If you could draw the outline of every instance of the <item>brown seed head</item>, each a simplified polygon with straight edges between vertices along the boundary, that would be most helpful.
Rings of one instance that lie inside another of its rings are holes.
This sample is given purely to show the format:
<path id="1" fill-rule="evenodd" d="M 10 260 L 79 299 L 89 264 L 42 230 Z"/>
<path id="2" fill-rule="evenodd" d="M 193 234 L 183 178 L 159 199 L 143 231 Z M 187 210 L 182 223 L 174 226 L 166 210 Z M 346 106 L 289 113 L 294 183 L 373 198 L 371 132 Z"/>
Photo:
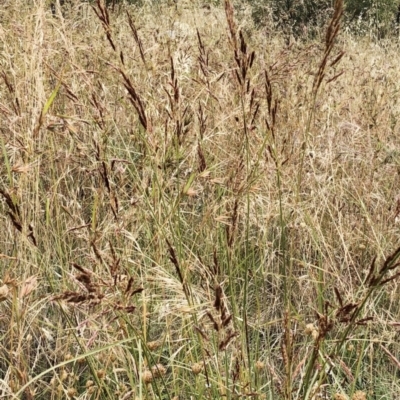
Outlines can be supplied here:
<path id="1" fill-rule="evenodd" d="M 202 371 L 203 367 L 203 363 L 194 363 L 191 368 L 193 373 L 196 375 L 200 373 Z"/>
<path id="2" fill-rule="evenodd" d="M 352 397 L 352 400 L 366 400 L 367 398 L 365 392 L 361 391 L 356 391 Z"/>
<path id="3" fill-rule="evenodd" d="M 77 394 L 77 390 L 74 388 L 68 388 L 67 393 L 68 397 L 70 398 L 74 398 Z"/>
<path id="4" fill-rule="evenodd" d="M 153 378 L 153 375 L 151 371 L 149 370 L 145 370 L 147 371 L 144 371 L 142 375 L 142 379 L 145 384 L 147 384 L 151 382 L 152 382 Z"/>
<path id="5" fill-rule="evenodd" d="M 161 364 L 155 364 L 151 369 L 151 371 L 154 377 L 157 378 L 165 375 L 166 373 L 166 368 Z"/>
<path id="6" fill-rule="evenodd" d="M 152 341 L 147 343 L 147 346 L 150 351 L 153 351 L 160 347 L 160 345 L 161 345 L 159 341 Z"/>
<path id="7" fill-rule="evenodd" d="M 262 371 L 265 367 L 265 363 L 260 360 L 258 360 L 255 365 L 257 371 Z"/>
<path id="8" fill-rule="evenodd" d="M 104 369 L 101 369 L 97 371 L 97 376 L 99 379 L 103 379 L 105 377 L 106 373 Z"/>

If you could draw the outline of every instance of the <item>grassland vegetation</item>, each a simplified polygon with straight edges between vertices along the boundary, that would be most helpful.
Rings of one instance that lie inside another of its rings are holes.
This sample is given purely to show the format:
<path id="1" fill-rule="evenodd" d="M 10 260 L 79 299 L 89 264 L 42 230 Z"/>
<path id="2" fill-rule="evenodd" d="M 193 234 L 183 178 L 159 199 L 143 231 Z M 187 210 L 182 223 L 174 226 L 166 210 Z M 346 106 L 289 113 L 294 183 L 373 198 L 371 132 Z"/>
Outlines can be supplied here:
<path id="1" fill-rule="evenodd" d="M 354 35 L 342 27 L 344 2 L 336 0 L 320 29 L 310 36 L 297 37 L 277 28 L 272 18 L 261 27 L 254 22 L 252 10 L 227 0 L 220 4 L 196 2 L 121 4 L 112 12 L 100 0 L 95 4 L 76 2 L 53 12 L 46 1 L 4 0 L 0 14 L 0 397 L 7 399 L 305 399 L 396 399 L 400 390 L 399 224 L 400 220 L 400 78 L 397 37 L 382 39 Z"/>

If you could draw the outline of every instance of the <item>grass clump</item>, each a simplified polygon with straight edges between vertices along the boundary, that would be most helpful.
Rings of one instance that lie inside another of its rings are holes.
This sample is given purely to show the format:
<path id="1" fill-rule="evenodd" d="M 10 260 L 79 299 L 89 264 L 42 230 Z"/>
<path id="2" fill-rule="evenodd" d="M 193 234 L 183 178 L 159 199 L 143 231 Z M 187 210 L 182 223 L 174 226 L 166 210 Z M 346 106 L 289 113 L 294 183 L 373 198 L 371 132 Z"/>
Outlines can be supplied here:
<path id="1" fill-rule="evenodd" d="M 31 3 L 7 0 L 1 11 L 0 174 L 0 319 L 0 392 L 4 398 L 183 399 L 242 399 L 393 398 L 398 392 L 399 351 L 396 339 L 399 315 L 398 286 L 400 245 L 398 241 L 399 199 L 397 194 L 399 117 L 396 44 L 352 37 L 340 31 L 343 2 L 338 0 L 323 31 L 313 40 L 286 41 L 285 35 L 256 30 L 250 21 L 238 19 L 231 1 L 202 8 L 200 3 L 133 5 L 121 5 L 112 12 L 99 0 L 95 6 L 79 3 L 53 15 L 45 1 Z"/>

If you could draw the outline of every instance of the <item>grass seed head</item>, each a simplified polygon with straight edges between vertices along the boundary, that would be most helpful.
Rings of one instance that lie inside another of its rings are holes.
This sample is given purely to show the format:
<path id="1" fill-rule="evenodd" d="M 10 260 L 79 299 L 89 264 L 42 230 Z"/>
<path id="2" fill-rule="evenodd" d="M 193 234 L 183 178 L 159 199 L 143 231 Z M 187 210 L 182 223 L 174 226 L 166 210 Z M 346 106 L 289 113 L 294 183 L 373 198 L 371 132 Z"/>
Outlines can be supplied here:
<path id="1" fill-rule="evenodd" d="M 164 376 L 166 373 L 166 368 L 161 364 L 155 364 L 151 369 L 151 371 L 154 377 L 156 378 Z"/>
<path id="2" fill-rule="evenodd" d="M 88 389 L 94 385 L 94 381 L 90 380 L 88 380 L 85 385 L 86 389 Z"/>
<path id="3" fill-rule="evenodd" d="M 2 285 L 0 288 L 0 302 L 6 300 L 8 296 L 9 292 L 8 286 L 6 285 Z"/>
<path id="4" fill-rule="evenodd" d="M 196 375 L 197 375 L 202 371 L 203 367 L 203 363 L 194 363 L 191 368 L 193 373 Z"/>
<path id="5" fill-rule="evenodd" d="M 365 392 L 361 391 L 356 391 L 352 397 L 352 400 L 365 400 L 367 399 L 366 394 Z"/>
<path id="6" fill-rule="evenodd" d="M 160 346 L 161 345 L 160 341 L 150 341 L 152 342 L 148 342 L 147 345 L 148 349 L 151 351 L 157 350 Z"/>
<path id="7" fill-rule="evenodd" d="M 260 371 L 264 370 L 265 367 L 265 363 L 263 362 L 264 361 L 258 360 L 255 365 L 257 371 Z"/>
<path id="8" fill-rule="evenodd" d="M 60 379 L 61 381 L 65 381 L 68 377 L 68 372 L 65 370 L 63 370 L 61 374 Z"/>
<path id="9" fill-rule="evenodd" d="M 307 336 L 311 336 L 315 342 L 318 339 L 319 335 L 319 333 L 318 328 L 313 324 L 311 323 L 306 325 L 304 332 Z"/>
<path id="10" fill-rule="evenodd" d="M 104 379 L 104 378 L 106 374 L 105 370 L 103 369 L 101 369 L 96 372 L 98 373 L 96 373 L 98 378 L 100 379 Z"/>
<path id="11" fill-rule="evenodd" d="M 77 394 L 77 390 L 74 388 L 68 388 L 67 390 L 67 394 L 69 398 L 74 398 Z"/>
<path id="12" fill-rule="evenodd" d="M 152 382 L 153 380 L 153 375 L 151 371 L 150 370 L 146 370 L 143 372 L 142 379 L 145 384 L 148 384 Z"/>

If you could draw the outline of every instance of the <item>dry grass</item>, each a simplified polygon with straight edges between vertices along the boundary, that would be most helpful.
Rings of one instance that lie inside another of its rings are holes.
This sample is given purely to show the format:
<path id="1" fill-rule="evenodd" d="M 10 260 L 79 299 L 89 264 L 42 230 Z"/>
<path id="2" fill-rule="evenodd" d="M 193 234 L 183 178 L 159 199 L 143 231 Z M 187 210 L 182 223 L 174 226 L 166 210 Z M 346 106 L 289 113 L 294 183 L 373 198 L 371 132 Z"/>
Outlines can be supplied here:
<path id="1" fill-rule="evenodd" d="M 335 15 L 321 41 L 286 43 L 280 35 L 256 31 L 249 20 L 238 20 L 230 0 L 221 9 L 193 3 L 123 8 L 111 14 L 99 4 L 93 8 L 76 2 L 64 15 L 52 15 L 45 1 L 6 0 L 0 11 L 1 90 L 0 95 L 0 235 L 0 397 L 14 399 L 190 399 L 241 399 L 396 398 L 399 392 L 399 290 L 397 281 L 399 248 L 400 84 L 397 43 L 356 40 L 339 30 L 341 2 L 337 1 Z"/>

